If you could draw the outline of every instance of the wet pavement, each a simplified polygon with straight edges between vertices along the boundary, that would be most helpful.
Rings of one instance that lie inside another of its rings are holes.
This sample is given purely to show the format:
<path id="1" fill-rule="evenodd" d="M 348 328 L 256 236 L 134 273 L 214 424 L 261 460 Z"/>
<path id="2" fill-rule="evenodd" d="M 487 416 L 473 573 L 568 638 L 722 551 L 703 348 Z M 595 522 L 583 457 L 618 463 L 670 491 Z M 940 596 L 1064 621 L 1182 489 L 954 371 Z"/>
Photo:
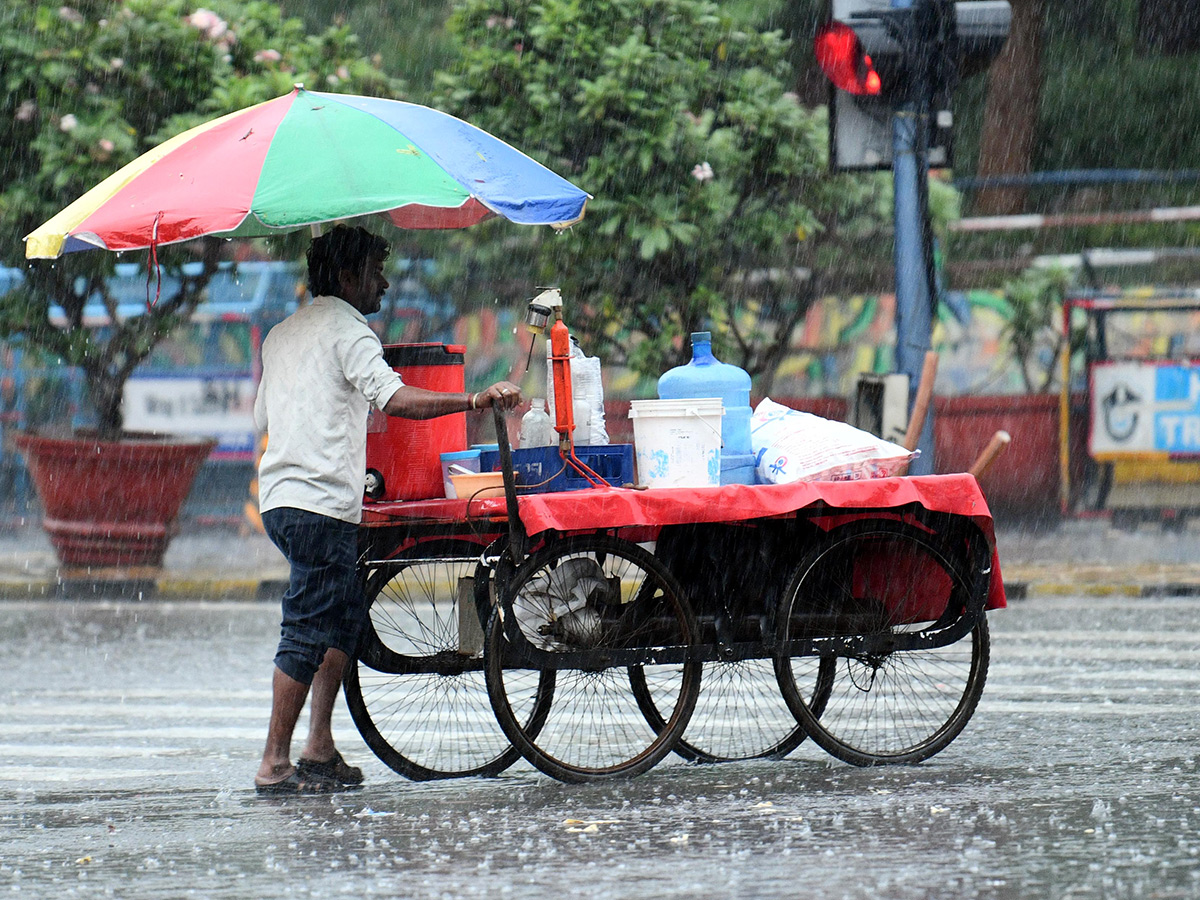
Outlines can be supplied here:
<path id="1" fill-rule="evenodd" d="M 345 755 L 364 767 L 369 785 L 357 793 L 282 801 L 258 799 L 249 786 L 264 735 L 277 611 L 272 604 L 183 602 L 137 603 L 6 602 L 0 608 L 0 884 L 26 896 L 258 898 L 397 895 L 414 898 L 579 895 L 621 898 L 819 897 L 824 898 L 1135 898 L 1200 896 L 1200 721 L 1193 710 L 1200 679 L 1200 601 L 1188 598 L 1038 597 L 991 614 L 992 664 L 981 706 L 963 734 L 944 752 L 919 767 L 859 770 L 837 763 L 807 742 L 785 761 L 698 767 L 671 760 L 633 781 L 587 786 L 558 785 L 521 763 L 499 778 L 415 784 L 402 780 L 370 755 L 342 710 L 334 723 Z"/>

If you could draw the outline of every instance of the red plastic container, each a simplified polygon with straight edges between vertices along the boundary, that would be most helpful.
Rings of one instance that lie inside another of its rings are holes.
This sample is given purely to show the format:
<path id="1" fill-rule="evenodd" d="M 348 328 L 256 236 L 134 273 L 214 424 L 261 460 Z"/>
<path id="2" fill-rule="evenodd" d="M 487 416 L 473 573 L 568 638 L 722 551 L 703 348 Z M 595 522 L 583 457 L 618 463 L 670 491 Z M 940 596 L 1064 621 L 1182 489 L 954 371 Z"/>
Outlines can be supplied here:
<path id="1" fill-rule="evenodd" d="M 366 462 L 368 470 L 374 469 L 383 478 L 383 493 L 372 499 L 385 501 L 430 499 L 445 497 L 440 460 L 440 453 L 467 449 L 466 413 L 459 413 L 426 420 L 412 420 L 390 417 L 373 410 L 368 423 Z M 384 345 L 384 360 L 400 375 L 406 385 L 444 392 L 464 392 L 464 346 L 433 343 Z"/>

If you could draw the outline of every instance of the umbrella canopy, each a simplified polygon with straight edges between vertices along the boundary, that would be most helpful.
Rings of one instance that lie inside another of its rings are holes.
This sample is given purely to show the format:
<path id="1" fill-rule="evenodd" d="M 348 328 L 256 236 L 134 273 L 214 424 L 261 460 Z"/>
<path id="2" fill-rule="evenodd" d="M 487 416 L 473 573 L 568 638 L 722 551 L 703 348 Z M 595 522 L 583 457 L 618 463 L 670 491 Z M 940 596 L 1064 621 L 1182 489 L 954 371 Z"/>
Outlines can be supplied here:
<path id="1" fill-rule="evenodd" d="M 564 227 L 581 219 L 589 195 L 513 147 L 462 120 L 430 108 L 401 101 L 309 91 L 298 85 L 292 93 L 210 121 L 167 141 L 123 167 L 26 237 L 26 258 L 54 258 L 73 251 L 100 248 L 114 251 L 150 248 L 205 236 L 264 237 L 334 220 L 379 213 L 402 228 L 460 228 L 497 215 L 518 223 Z"/>

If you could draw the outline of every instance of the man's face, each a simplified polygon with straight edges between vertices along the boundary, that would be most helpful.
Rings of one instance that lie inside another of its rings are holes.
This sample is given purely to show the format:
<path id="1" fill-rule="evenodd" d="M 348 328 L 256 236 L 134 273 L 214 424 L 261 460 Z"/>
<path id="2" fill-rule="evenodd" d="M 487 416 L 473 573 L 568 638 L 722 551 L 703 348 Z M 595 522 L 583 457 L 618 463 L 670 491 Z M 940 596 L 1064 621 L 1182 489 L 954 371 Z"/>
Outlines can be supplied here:
<path id="1" fill-rule="evenodd" d="M 343 299 L 349 303 L 365 315 L 369 315 L 380 310 L 382 297 L 389 285 L 383 270 L 383 260 L 378 257 L 368 257 L 359 270 L 343 270 L 340 281 L 343 291 Z"/>

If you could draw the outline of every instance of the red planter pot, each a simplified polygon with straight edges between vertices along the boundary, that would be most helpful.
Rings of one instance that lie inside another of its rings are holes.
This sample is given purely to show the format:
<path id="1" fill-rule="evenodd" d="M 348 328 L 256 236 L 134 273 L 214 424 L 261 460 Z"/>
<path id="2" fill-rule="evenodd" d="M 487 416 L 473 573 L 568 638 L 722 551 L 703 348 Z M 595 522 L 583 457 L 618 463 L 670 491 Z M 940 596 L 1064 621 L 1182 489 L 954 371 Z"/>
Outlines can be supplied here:
<path id="1" fill-rule="evenodd" d="M 14 443 L 23 454 L 44 510 L 43 524 L 62 564 L 81 567 L 136 566 L 160 566 L 169 542 L 178 532 L 177 517 L 199 469 L 217 442 L 211 439 L 131 433 L 119 441 L 101 441 L 93 435 L 78 433 L 70 437 L 27 434 L 16 434 Z"/>

